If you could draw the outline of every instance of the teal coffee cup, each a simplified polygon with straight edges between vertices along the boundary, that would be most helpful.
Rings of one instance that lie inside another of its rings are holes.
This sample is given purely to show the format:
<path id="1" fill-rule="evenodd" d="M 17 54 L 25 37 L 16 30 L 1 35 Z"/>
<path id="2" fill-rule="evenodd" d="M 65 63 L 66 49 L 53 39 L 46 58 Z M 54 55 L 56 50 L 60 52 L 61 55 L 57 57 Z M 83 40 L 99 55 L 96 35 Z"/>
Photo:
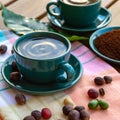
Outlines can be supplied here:
<path id="1" fill-rule="evenodd" d="M 70 54 L 71 48 L 71 44 L 67 38 L 57 33 L 51 32 L 33 32 L 35 33 L 30 33 L 23 36 L 16 40 L 13 47 L 14 51 L 13 55 L 14 57 L 18 68 L 23 77 L 23 79 L 29 81 L 33 83 L 42 84 L 47 84 L 53 82 L 67 82 L 74 79 L 75 73 L 75 71 L 72 66 L 68 63 L 71 53 Z"/>
<path id="2" fill-rule="evenodd" d="M 101 0 L 59 0 L 55 2 L 49 2 L 46 7 L 47 11 L 48 14 L 55 17 L 56 19 L 60 19 L 64 21 L 63 23 L 70 26 L 74 27 L 78 28 L 76 27 L 81 27 L 88 26 L 94 23 L 97 18 L 98 17 L 101 6 Z"/>

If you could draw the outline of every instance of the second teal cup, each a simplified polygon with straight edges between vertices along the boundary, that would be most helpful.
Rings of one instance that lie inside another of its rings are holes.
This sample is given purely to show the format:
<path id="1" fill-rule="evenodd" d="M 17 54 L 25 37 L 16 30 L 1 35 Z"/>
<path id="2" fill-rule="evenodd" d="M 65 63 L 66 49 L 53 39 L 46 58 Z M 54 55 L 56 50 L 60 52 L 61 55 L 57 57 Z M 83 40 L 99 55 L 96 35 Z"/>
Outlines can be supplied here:
<path id="1" fill-rule="evenodd" d="M 69 1 L 73 1 L 75 0 L 59 0 L 55 2 L 49 2 L 46 7 L 47 11 L 47 13 L 51 15 L 52 16 L 53 16 L 57 19 L 62 19 L 64 22 L 64 24 L 69 25 L 73 27 L 82 27 L 90 25 L 94 23 L 97 18 L 98 17 L 101 6 L 101 0 L 91 0 L 92 1 L 94 2 L 87 4 L 84 5 L 84 4 L 79 5 L 81 4 L 68 4 L 68 3 Z M 68 2 L 66 2 L 64 1 L 68 1 Z M 89 0 L 87 0 L 89 1 L 91 1 Z M 53 7 L 54 5 L 54 9 Z"/>
<path id="2" fill-rule="evenodd" d="M 68 63 L 71 53 L 70 54 L 71 48 L 71 44 L 67 38 L 59 34 L 52 32 L 33 32 L 35 33 L 30 33 L 23 36 L 18 39 L 14 44 L 14 52 L 13 54 L 19 70 L 22 73 L 24 80 L 31 81 L 29 82 L 40 84 L 48 84 L 52 82 L 67 82 L 74 79 L 75 73 L 75 71 L 72 66 Z"/>

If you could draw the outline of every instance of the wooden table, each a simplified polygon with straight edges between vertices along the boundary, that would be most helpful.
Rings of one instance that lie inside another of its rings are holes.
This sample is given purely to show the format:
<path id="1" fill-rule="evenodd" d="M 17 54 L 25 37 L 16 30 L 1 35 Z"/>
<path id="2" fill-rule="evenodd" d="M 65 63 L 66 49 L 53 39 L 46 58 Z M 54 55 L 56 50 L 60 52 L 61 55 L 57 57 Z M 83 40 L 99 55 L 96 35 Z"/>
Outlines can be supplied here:
<path id="1" fill-rule="evenodd" d="M 0 0 L 0 2 L 4 4 L 7 8 L 13 11 L 18 14 L 22 14 L 21 15 L 33 18 L 36 18 L 43 21 L 48 22 L 46 10 L 46 4 L 51 1 L 49 0 L 34 0 L 34 2 L 31 0 Z M 102 0 L 102 6 L 105 7 L 111 12 L 112 16 L 112 20 L 110 24 L 109 25 L 109 26 L 120 25 L 120 13 L 119 15 L 120 11 L 120 0 Z M 2 18 L 2 16 L 0 15 L 0 27 L 1 30 L 6 29 L 7 29 L 4 24 Z M 114 67 L 120 72 L 120 66 L 110 63 L 108 64 L 110 64 Z M 0 13 L 1 14 L 1 10 L 0 9 Z"/>

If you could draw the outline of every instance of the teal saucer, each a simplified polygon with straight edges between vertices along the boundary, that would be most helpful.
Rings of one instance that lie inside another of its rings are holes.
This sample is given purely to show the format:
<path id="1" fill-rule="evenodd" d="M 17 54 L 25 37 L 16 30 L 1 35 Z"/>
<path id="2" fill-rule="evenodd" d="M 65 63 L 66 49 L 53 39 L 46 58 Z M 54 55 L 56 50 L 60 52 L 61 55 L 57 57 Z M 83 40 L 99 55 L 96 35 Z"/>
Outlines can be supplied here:
<path id="1" fill-rule="evenodd" d="M 10 79 L 10 73 L 12 72 L 12 68 L 11 66 L 13 60 L 14 62 L 14 60 L 13 56 L 11 56 L 3 63 L 1 71 L 2 73 L 3 78 L 5 81 L 6 82 L 12 87 L 18 90 L 31 94 L 46 94 L 53 93 L 57 92 L 62 91 L 71 87 L 77 83 L 80 79 L 82 77 L 83 69 L 81 62 L 73 55 L 71 55 L 69 62 L 73 67 L 76 71 L 75 70 L 76 74 L 75 72 L 75 78 L 71 81 L 64 83 L 55 83 L 43 84 L 45 85 L 41 84 L 35 84 L 25 81 L 27 80 L 22 80 L 18 82 L 12 82 Z"/>
<path id="2" fill-rule="evenodd" d="M 90 26 L 82 27 L 75 28 L 67 25 L 64 23 L 64 20 L 58 19 L 53 16 L 52 16 L 48 14 L 48 18 L 50 22 L 51 23 L 53 23 L 51 24 L 63 30 L 69 31 L 73 32 L 71 31 L 76 32 L 89 32 L 94 31 L 103 27 L 107 26 L 111 20 L 112 16 L 110 12 L 105 8 L 101 8 L 101 9 L 96 21 L 91 25 Z M 59 10 L 56 8 L 54 8 L 53 11 L 56 11 L 54 12 L 59 13 Z"/>

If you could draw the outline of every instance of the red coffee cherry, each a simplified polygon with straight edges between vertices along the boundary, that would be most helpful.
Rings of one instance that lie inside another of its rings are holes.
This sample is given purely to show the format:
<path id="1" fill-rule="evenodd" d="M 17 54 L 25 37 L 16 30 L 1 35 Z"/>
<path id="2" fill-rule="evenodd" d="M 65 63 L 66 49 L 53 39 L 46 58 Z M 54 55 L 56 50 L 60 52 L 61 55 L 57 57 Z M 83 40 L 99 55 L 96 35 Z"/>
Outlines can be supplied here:
<path id="1" fill-rule="evenodd" d="M 49 119 L 52 115 L 52 114 L 50 110 L 51 109 L 45 108 L 44 108 L 41 110 L 41 114 L 44 119 Z"/>
<path id="2" fill-rule="evenodd" d="M 88 96 L 93 99 L 96 99 L 98 96 L 99 95 L 97 90 L 91 88 L 91 89 L 88 90 Z"/>

